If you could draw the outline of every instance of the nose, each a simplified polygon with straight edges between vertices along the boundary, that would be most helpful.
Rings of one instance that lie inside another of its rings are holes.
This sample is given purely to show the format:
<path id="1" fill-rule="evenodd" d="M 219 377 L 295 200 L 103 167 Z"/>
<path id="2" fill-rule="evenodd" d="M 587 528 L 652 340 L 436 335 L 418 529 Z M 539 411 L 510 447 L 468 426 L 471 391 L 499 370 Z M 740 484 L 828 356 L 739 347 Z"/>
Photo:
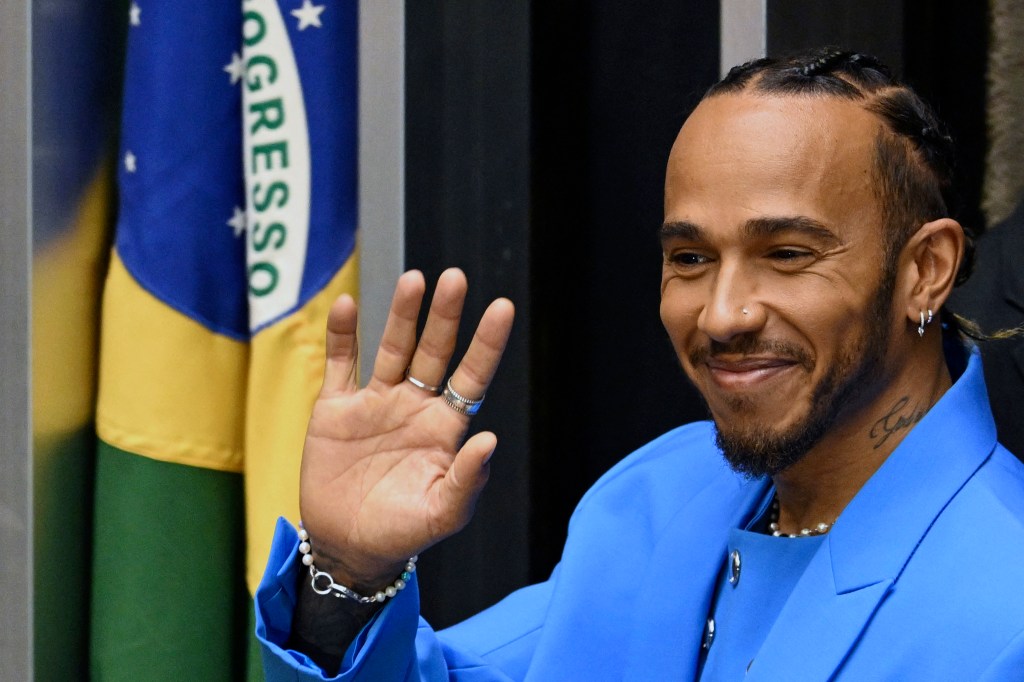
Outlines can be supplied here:
<path id="1" fill-rule="evenodd" d="M 698 328 L 714 341 L 727 342 L 738 336 L 757 332 L 764 324 L 765 312 L 755 299 L 753 286 L 748 277 L 736 266 L 723 263 L 716 274 L 698 318 Z"/>

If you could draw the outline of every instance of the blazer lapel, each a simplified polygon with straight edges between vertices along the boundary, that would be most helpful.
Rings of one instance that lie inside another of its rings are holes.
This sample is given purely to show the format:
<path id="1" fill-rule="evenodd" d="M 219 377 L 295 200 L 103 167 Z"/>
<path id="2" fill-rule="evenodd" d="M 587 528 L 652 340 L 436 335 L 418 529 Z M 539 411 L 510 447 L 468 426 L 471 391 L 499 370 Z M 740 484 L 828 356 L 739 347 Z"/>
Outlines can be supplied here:
<path id="1" fill-rule="evenodd" d="M 654 550 L 645 575 L 638 577 L 639 596 L 630 630 L 624 679 L 641 681 L 694 679 L 701 649 L 704 629 L 716 580 L 725 560 L 729 529 L 737 527 L 748 518 L 765 495 L 770 480 L 747 481 L 739 477 L 730 477 L 718 484 L 710 486 L 677 513 L 675 522 Z"/>
<path id="2" fill-rule="evenodd" d="M 746 679 L 750 682 L 773 682 L 786 679 L 797 679 L 812 682 L 829 680 L 844 659 L 875 611 L 888 593 L 894 581 L 886 579 L 844 593 L 837 593 L 833 579 L 831 554 L 827 541 L 816 554 L 775 623 L 757 655 L 750 665 Z"/>

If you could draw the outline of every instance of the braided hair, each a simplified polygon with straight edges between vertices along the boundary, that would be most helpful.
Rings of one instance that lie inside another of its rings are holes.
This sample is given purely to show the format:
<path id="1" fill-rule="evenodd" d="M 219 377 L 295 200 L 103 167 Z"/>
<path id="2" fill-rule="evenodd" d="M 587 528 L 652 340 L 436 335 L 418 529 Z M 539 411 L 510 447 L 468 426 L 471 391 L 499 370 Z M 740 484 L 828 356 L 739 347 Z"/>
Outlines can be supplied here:
<path id="1" fill-rule="evenodd" d="M 926 222 L 952 215 L 958 208 L 953 181 L 955 164 L 953 141 L 931 107 L 908 86 L 896 79 L 885 65 L 873 56 L 831 48 L 820 49 L 780 58 L 760 58 L 732 68 L 724 78 L 709 89 L 704 98 L 747 91 L 783 95 L 836 97 L 862 103 L 865 109 L 877 115 L 886 127 L 875 142 L 874 168 L 877 192 L 885 223 L 883 234 L 886 272 L 893 272 L 901 250 L 917 229 Z M 969 276 L 973 265 L 974 237 L 965 227 L 966 241 L 965 256 L 955 282 L 961 285 Z"/>

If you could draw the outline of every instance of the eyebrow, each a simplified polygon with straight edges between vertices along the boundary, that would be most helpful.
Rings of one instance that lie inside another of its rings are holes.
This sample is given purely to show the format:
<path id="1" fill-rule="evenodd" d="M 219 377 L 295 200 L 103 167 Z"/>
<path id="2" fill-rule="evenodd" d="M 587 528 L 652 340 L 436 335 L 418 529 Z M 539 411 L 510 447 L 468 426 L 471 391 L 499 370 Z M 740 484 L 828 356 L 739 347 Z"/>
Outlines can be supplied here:
<path id="1" fill-rule="evenodd" d="M 835 245 L 842 242 L 835 232 L 816 220 L 805 216 L 770 216 L 748 220 L 743 227 L 745 235 L 754 238 L 772 236 L 787 232 L 796 232 Z M 686 221 L 667 221 L 659 228 L 659 239 L 663 241 L 674 238 L 690 241 L 707 241 L 706 231 L 697 224 Z"/>
<path id="2" fill-rule="evenodd" d="M 772 216 L 752 219 L 744 225 L 744 232 L 751 237 L 765 237 L 787 232 L 796 232 L 835 245 L 842 242 L 835 232 L 823 224 L 811 218 L 804 216 Z"/>
<path id="3" fill-rule="evenodd" d="M 661 241 L 673 238 L 678 238 L 690 241 L 706 241 L 704 230 L 696 224 L 685 221 L 667 221 L 662 224 L 659 230 L 658 236 Z"/>

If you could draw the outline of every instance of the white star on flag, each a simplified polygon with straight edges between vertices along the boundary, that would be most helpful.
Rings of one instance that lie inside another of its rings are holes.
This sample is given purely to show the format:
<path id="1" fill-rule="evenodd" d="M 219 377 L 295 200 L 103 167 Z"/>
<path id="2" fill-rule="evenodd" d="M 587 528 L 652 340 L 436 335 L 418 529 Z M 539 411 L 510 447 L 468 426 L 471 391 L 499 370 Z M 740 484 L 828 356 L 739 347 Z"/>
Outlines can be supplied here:
<path id="1" fill-rule="evenodd" d="M 238 206 L 234 207 L 234 212 L 232 218 L 225 222 L 226 224 L 232 227 L 234 231 L 235 237 L 239 237 L 246 232 L 247 226 L 246 213 Z"/>
<path id="2" fill-rule="evenodd" d="M 130 25 L 135 26 L 139 26 L 141 23 L 140 15 L 141 13 L 141 8 L 136 2 L 132 2 L 129 13 L 130 19 Z"/>
<path id="3" fill-rule="evenodd" d="M 222 69 L 230 75 L 230 81 L 232 85 L 236 84 L 245 74 L 246 69 L 244 61 L 239 53 L 233 52 L 231 62 Z"/>
<path id="4" fill-rule="evenodd" d="M 125 169 L 128 173 L 132 173 L 136 172 L 137 163 L 136 165 L 137 157 L 129 150 L 127 150 L 124 156 L 124 165 Z"/>
<path id="5" fill-rule="evenodd" d="M 317 6 L 313 5 L 312 0 L 303 0 L 303 4 L 301 8 L 291 11 L 291 14 L 298 18 L 298 30 L 303 30 L 310 26 L 321 28 L 320 14 L 325 10 L 326 6 L 324 5 Z"/>

